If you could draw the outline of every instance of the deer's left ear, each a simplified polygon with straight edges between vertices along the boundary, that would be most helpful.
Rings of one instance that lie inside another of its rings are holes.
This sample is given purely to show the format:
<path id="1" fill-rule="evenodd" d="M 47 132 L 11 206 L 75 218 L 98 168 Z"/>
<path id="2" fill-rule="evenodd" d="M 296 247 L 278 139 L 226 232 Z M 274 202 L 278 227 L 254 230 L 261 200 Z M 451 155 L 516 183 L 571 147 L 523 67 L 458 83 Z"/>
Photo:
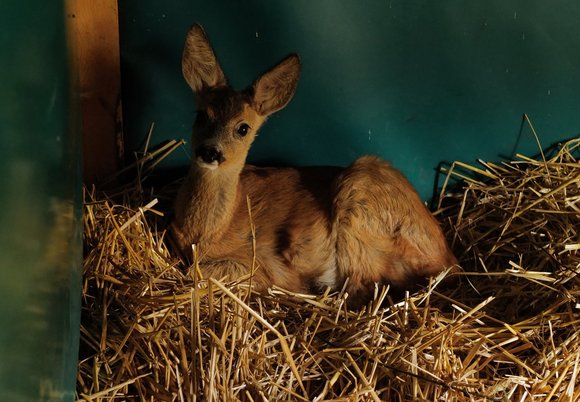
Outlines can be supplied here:
<path id="1" fill-rule="evenodd" d="M 265 117 L 283 108 L 289 103 L 293 96 L 300 76 L 300 62 L 299 58 L 296 54 L 292 54 L 284 59 L 279 63 L 256 80 L 253 86 L 254 92 L 254 96 L 253 101 L 255 110 L 261 115 Z"/>

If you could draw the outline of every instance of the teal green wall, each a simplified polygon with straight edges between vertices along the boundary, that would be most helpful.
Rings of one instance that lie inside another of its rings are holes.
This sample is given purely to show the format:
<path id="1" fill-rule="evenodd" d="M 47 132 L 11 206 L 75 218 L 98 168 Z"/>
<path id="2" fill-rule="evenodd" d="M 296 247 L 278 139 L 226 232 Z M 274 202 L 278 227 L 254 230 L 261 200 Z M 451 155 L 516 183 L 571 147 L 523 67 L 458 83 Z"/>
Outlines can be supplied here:
<path id="1" fill-rule="evenodd" d="M 436 165 L 443 160 L 500 159 L 516 150 L 534 154 L 538 151 L 528 130 L 518 139 L 522 113 L 529 114 L 545 146 L 559 139 L 580 135 L 579 95 L 580 79 L 580 1 L 505 0 L 467 1 L 369 0 L 303 0 L 189 1 L 123 0 L 120 4 L 125 126 L 130 150 L 142 146 L 151 123 L 156 123 L 152 144 L 170 138 L 188 138 L 194 109 L 193 97 L 181 76 L 180 61 L 183 38 L 193 21 L 204 25 L 233 86 L 242 88 L 288 53 L 295 51 L 302 55 L 303 73 L 294 101 L 266 124 L 250 155 L 250 161 L 301 165 L 324 164 L 347 164 L 362 153 L 376 153 L 392 161 L 416 185 L 425 199 L 431 195 Z M 179 152 L 168 164 L 187 164 L 186 152 Z"/>
<path id="2" fill-rule="evenodd" d="M 38 0 L 34 1 L 2 0 L 0 4 L 0 142 L 0 200 L 0 401 L 73 401 L 78 349 L 80 309 L 81 241 L 80 205 L 81 175 L 79 166 L 78 138 L 71 109 L 63 2 L 55 0 Z"/>

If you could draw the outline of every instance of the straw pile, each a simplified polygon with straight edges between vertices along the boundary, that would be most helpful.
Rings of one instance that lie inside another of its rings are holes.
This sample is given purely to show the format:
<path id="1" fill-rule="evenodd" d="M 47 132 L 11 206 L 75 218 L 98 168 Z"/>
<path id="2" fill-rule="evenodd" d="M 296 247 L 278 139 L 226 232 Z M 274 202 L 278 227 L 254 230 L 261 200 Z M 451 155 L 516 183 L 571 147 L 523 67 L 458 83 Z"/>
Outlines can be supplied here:
<path id="1" fill-rule="evenodd" d="M 272 289 L 268 294 L 254 295 L 246 282 L 230 283 L 202 279 L 171 253 L 155 198 L 141 191 L 123 190 L 121 201 L 85 192 L 83 315 L 77 393 L 79 400 L 218 401 L 330 401 L 478 401 L 580 401 L 580 239 L 578 231 L 580 214 L 580 138 L 564 143 L 551 158 L 538 160 L 520 156 L 513 162 L 498 164 L 482 162 L 481 169 L 456 162 L 449 171 L 438 213 L 463 267 L 458 283 L 448 287 L 436 277 L 427 288 L 393 302 L 387 288 L 376 289 L 375 300 L 362 311 L 349 311 L 347 296 L 339 292 L 313 296 Z M 448 191 L 454 178 L 466 178 L 460 193 Z"/>

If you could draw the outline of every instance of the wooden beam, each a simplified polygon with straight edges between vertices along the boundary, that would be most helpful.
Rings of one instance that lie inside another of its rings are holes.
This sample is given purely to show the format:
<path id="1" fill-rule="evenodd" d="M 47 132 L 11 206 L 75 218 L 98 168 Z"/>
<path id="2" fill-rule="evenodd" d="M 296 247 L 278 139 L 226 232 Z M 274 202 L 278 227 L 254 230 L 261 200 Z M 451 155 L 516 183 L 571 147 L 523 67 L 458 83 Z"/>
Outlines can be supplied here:
<path id="1" fill-rule="evenodd" d="M 123 143 L 121 117 L 121 93 L 119 33 L 117 0 L 67 0 L 68 34 L 72 57 L 74 63 L 80 91 L 80 103 L 83 137 L 84 182 L 89 185 L 97 182 L 118 170 L 123 154 Z"/>

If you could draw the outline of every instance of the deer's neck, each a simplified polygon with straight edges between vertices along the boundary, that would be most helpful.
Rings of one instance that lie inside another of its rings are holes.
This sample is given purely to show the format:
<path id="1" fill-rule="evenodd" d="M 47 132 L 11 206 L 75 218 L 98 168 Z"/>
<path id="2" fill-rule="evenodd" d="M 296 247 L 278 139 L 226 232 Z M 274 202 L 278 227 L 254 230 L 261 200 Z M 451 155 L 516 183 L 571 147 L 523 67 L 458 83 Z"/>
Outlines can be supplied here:
<path id="1" fill-rule="evenodd" d="M 192 167 L 178 193 L 175 206 L 176 222 L 182 233 L 187 244 L 198 244 L 203 245 L 218 240 L 228 227 L 235 212 L 239 199 L 240 176 L 238 172 L 234 174 L 206 170 L 198 167 Z"/>

